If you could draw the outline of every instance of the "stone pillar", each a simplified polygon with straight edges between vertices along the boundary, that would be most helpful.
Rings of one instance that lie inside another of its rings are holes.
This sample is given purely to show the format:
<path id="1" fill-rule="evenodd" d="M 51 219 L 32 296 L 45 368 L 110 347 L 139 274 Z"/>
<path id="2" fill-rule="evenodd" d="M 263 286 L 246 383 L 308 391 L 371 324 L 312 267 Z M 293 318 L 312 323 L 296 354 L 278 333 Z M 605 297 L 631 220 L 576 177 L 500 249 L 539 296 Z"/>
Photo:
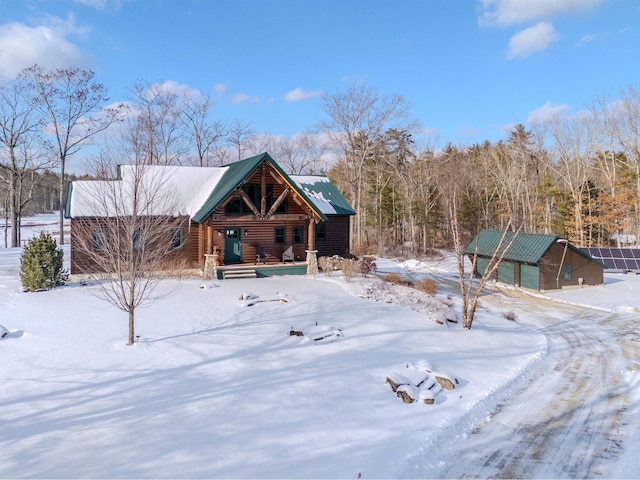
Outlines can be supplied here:
<path id="1" fill-rule="evenodd" d="M 307 275 L 314 275 L 318 274 L 317 250 L 306 250 Z"/>
<path id="2" fill-rule="evenodd" d="M 203 275 L 204 279 L 217 279 L 217 267 L 218 263 L 217 254 L 205 254 L 205 263 Z"/>

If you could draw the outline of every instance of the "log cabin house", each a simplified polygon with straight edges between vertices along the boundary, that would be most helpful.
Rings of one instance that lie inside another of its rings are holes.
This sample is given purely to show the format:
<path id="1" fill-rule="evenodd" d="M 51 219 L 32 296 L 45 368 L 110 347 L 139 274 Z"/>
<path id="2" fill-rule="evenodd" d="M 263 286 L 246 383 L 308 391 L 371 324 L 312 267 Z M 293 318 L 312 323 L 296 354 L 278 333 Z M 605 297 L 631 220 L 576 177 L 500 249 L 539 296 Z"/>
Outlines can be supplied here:
<path id="1" fill-rule="evenodd" d="M 253 265 L 258 267 L 258 276 L 279 274 L 306 273 L 307 258 L 310 253 L 315 263 L 316 256 L 346 255 L 349 251 L 350 217 L 356 213 L 338 190 L 325 176 L 288 176 L 267 152 L 221 167 L 144 166 L 145 183 L 154 183 L 149 178 L 163 178 L 158 183 L 175 202 L 170 210 L 156 213 L 171 217 L 175 224 L 170 255 L 194 268 L 205 269 L 205 264 L 212 261 L 219 270 L 236 265 Z M 91 234 L 99 240 L 101 225 L 111 217 L 118 208 L 99 208 L 95 201 L 97 188 L 101 185 L 130 181 L 137 167 L 125 165 L 118 168 L 118 176 L 115 180 L 99 181 L 87 180 L 70 182 L 65 213 L 71 224 L 71 247 L 70 274 L 95 273 L 96 266 L 78 247 L 81 235 L 87 236 L 87 222 L 95 227 Z"/>
<path id="2" fill-rule="evenodd" d="M 573 245 L 567 240 L 555 235 L 507 232 L 502 242 L 503 231 L 487 229 L 481 231 L 466 248 L 464 252 L 473 262 L 473 256 L 476 256 L 475 276 L 483 276 L 494 254 L 502 259 L 493 275 L 493 279 L 508 284 L 539 291 L 553 290 L 568 287 L 580 287 L 590 285 L 600 285 L 604 283 L 604 264 Z"/>

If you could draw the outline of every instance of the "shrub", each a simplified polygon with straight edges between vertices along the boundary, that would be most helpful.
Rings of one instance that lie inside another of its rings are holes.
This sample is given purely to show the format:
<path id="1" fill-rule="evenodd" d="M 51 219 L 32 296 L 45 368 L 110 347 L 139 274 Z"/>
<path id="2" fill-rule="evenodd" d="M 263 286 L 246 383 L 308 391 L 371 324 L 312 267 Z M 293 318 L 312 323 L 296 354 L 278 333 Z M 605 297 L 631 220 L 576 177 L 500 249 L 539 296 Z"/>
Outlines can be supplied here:
<path id="1" fill-rule="evenodd" d="M 406 286 L 409 287 L 414 287 L 414 282 L 409 279 L 403 279 L 402 276 L 397 273 L 387 273 L 381 278 L 385 281 L 393 284 Z"/>
<path id="2" fill-rule="evenodd" d="M 332 272 L 339 269 L 342 258 L 337 256 L 329 257 L 324 257 L 318 258 L 318 264 L 320 268 L 327 276 L 331 276 Z"/>
<path id="3" fill-rule="evenodd" d="M 34 291 L 50 289 L 63 284 L 68 280 L 68 273 L 63 268 L 63 251 L 57 247 L 55 240 L 47 233 L 41 232 L 39 236 L 31 239 L 25 247 L 21 257 L 20 268 L 20 276 L 23 287 L 30 291 Z"/>
<path id="4" fill-rule="evenodd" d="M 511 312 L 507 312 L 503 313 L 503 318 L 504 318 L 511 321 L 516 321 L 516 315 L 514 312 L 510 311 Z"/>
<path id="5" fill-rule="evenodd" d="M 349 282 L 356 274 L 360 272 L 360 266 L 358 262 L 352 259 L 345 259 L 340 262 L 340 268 L 346 281 Z"/>
<path id="6" fill-rule="evenodd" d="M 434 279 L 429 278 L 425 278 L 416 283 L 416 288 L 430 295 L 435 295 L 437 289 L 437 285 Z"/>
<path id="7" fill-rule="evenodd" d="M 360 270 L 362 275 L 365 276 L 377 270 L 377 266 L 375 262 L 375 257 L 366 255 L 362 257 Z"/>
<path id="8" fill-rule="evenodd" d="M 402 280 L 401 276 L 397 273 L 387 273 L 382 277 L 384 281 L 394 284 L 401 284 Z"/>

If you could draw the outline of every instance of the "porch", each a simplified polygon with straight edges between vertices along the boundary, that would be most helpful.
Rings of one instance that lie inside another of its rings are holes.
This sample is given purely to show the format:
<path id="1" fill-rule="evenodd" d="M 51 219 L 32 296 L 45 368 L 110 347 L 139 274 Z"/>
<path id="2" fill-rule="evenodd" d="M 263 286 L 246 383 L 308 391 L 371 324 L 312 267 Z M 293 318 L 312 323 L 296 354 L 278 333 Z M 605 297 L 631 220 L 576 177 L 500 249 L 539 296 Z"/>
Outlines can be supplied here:
<path id="1" fill-rule="evenodd" d="M 290 275 L 306 275 L 308 268 L 307 262 L 299 262 L 275 263 L 244 263 L 229 265 L 224 265 L 213 267 L 214 272 L 204 274 L 209 278 L 216 278 L 220 280 L 238 278 L 260 278 L 273 276 Z"/>

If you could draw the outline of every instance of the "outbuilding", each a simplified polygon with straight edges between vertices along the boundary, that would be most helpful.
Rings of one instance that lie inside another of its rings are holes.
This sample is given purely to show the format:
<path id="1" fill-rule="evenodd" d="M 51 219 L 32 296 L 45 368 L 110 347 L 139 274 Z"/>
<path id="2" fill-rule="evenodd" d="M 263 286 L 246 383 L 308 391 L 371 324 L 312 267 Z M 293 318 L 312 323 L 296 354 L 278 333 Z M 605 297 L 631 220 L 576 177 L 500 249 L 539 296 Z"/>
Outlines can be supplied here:
<path id="1" fill-rule="evenodd" d="M 492 257 L 502 258 L 494 274 L 494 279 L 501 282 L 534 290 L 543 291 L 575 286 L 599 285 L 604 283 L 604 264 L 573 245 L 567 240 L 555 235 L 508 232 L 486 229 L 480 232 L 465 249 L 465 253 L 470 258 L 477 257 L 474 275 L 481 276 L 486 272 Z"/>

